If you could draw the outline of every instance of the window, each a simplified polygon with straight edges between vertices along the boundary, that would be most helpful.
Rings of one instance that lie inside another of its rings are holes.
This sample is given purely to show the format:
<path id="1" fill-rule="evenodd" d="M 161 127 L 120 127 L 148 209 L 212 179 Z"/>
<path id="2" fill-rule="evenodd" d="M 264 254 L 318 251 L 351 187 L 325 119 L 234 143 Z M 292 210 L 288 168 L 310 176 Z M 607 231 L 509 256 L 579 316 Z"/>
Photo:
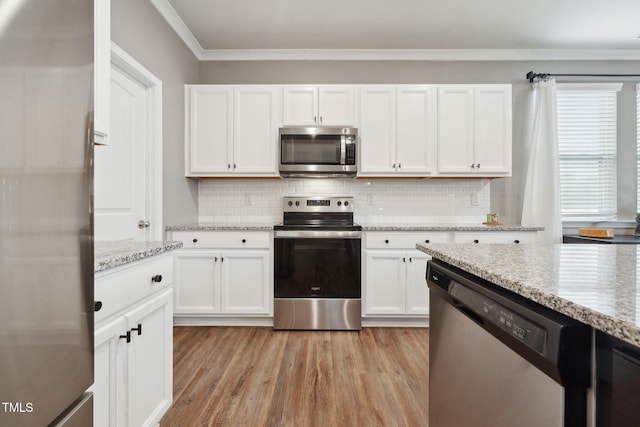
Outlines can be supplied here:
<path id="1" fill-rule="evenodd" d="M 563 220 L 615 220 L 617 213 L 617 93 L 622 89 L 622 84 L 557 84 L 557 116 L 561 201 L 561 211 Z"/>

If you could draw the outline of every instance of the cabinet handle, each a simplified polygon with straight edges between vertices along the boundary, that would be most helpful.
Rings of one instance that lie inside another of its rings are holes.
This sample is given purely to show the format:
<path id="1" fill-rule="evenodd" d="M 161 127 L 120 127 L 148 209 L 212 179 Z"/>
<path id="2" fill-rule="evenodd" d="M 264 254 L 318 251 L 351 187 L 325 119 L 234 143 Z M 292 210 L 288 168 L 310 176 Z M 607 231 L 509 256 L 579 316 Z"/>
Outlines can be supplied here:
<path id="1" fill-rule="evenodd" d="M 315 115 L 313 118 L 314 123 L 317 123 L 317 118 Z"/>
<path id="2" fill-rule="evenodd" d="M 392 165 L 393 170 L 394 169 L 396 168 L 396 164 L 394 162 Z"/>
<path id="3" fill-rule="evenodd" d="M 478 241 L 480 240 L 476 239 L 472 242 L 475 243 L 476 243 L 476 244 L 480 242 Z"/>
<path id="4" fill-rule="evenodd" d="M 520 242 L 521 241 L 517 239 L 515 240 L 514 241 L 515 244 L 519 244 Z"/>
<path id="5" fill-rule="evenodd" d="M 217 262 L 218 261 L 218 257 L 214 257 L 214 262 Z"/>
<path id="6" fill-rule="evenodd" d="M 197 237 L 196 239 L 195 237 L 192 241 L 194 242 L 192 243 L 197 243 L 198 241 Z"/>
<path id="7" fill-rule="evenodd" d="M 472 170 L 473 169 L 475 168 L 475 164 L 472 163 L 471 166 Z"/>
<path id="8" fill-rule="evenodd" d="M 221 257 L 221 262 L 225 261 L 224 260 L 224 257 Z"/>
<path id="9" fill-rule="evenodd" d="M 321 115 L 319 119 L 320 124 L 322 124 L 323 119 Z"/>
<path id="10" fill-rule="evenodd" d="M 228 163 L 227 168 L 230 169 L 231 169 L 231 165 L 232 164 Z"/>
<path id="11" fill-rule="evenodd" d="M 409 262 L 412 263 L 412 257 L 409 257 Z"/>
<path id="12" fill-rule="evenodd" d="M 142 335 L 142 324 L 141 326 L 140 322 L 136 328 L 131 328 L 131 331 L 137 331 L 137 335 Z"/>
<path id="13" fill-rule="evenodd" d="M 236 169 L 237 166 L 234 162 L 233 167 L 233 169 Z"/>
<path id="14" fill-rule="evenodd" d="M 102 301 L 94 301 L 94 311 L 96 312 L 100 311 L 103 305 Z"/>
<path id="15" fill-rule="evenodd" d="M 152 282 L 158 283 L 162 281 L 162 275 L 153 275 L 151 279 Z"/>
<path id="16" fill-rule="evenodd" d="M 406 263 L 406 259 L 404 256 L 402 259 L 402 262 Z"/>
<path id="17" fill-rule="evenodd" d="M 127 331 L 125 335 L 120 335 L 119 338 L 122 339 L 126 339 L 126 342 L 129 343 L 131 342 L 131 331 Z"/>
<path id="18" fill-rule="evenodd" d="M 401 163 L 399 163 L 398 166 L 399 170 L 401 167 Z"/>
<path id="19" fill-rule="evenodd" d="M 479 163 L 475 166 L 478 168 L 480 168 L 480 164 Z"/>
<path id="20" fill-rule="evenodd" d="M 242 243 L 246 243 L 246 239 L 242 239 Z"/>

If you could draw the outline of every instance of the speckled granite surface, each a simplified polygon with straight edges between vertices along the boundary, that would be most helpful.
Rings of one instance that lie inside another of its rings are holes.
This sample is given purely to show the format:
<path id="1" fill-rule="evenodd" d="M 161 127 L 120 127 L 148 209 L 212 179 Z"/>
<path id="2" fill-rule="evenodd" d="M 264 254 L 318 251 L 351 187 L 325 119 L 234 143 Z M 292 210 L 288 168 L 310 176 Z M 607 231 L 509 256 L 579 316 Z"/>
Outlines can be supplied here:
<path id="1" fill-rule="evenodd" d="M 481 224 L 458 224 L 454 223 L 444 224 L 427 224 L 407 223 L 381 224 L 361 224 L 363 227 L 363 231 L 490 231 L 540 231 L 544 229 L 543 227 L 527 227 L 516 225 L 499 225 L 489 226 Z M 226 230 L 231 231 L 272 231 L 275 224 L 255 223 L 187 223 L 167 226 L 165 231 L 222 231 Z"/>
<path id="2" fill-rule="evenodd" d="M 165 231 L 272 231 L 274 224 L 254 223 L 236 223 L 238 224 L 230 223 L 188 223 L 184 224 L 181 224 L 166 226 Z"/>
<path id="3" fill-rule="evenodd" d="M 94 272 L 96 273 L 127 264 L 132 262 L 177 249 L 183 246 L 183 242 L 154 242 L 118 241 L 110 242 L 100 241 L 94 243 Z"/>
<path id="4" fill-rule="evenodd" d="M 447 224 L 413 224 L 409 223 L 405 224 L 397 223 L 399 224 L 373 224 L 363 225 L 363 231 L 489 231 L 542 231 L 545 227 L 528 227 L 517 225 L 493 225 L 489 226 L 481 224 L 457 224 L 453 223 Z"/>
<path id="5" fill-rule="evenodd" d="M 432 256 L 505 288 L 632 344 L 640 347 L 640 248 L 635 245 L 608 245 L 578 244 L 565 245 L 461 244 L 416 244 L 418 249 Z"/>

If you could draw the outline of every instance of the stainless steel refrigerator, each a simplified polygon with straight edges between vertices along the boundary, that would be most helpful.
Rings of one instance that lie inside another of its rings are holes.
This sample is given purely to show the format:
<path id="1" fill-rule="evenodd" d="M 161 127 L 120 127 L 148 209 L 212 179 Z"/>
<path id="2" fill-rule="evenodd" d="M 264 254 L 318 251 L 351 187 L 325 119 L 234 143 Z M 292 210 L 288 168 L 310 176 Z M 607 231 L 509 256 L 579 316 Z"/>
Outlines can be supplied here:
<path id="1" fill-rule="evenodd" d="M 91 116 L 93 105 L 93 0 L 0 0 L 0 426 L 29 427 L 56 425 L 88 427 L 92 424 L 92 396 L 87 390 L 93 382 L 93 286 L 92 159 Z"/>

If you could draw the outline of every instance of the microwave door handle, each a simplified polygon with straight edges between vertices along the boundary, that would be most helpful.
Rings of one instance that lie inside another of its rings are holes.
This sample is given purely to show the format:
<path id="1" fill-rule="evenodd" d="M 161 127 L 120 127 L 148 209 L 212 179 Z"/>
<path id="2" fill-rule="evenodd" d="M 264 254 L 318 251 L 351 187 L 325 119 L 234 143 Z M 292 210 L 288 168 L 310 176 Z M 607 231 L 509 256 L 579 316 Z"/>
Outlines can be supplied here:
<path id="1" fill-rule="evenodd" d="M 347 136 L 343 135 L 341 137 L 340 156 L 340 164 L 345 166 L 346 162 L 346 146 Z"/>

